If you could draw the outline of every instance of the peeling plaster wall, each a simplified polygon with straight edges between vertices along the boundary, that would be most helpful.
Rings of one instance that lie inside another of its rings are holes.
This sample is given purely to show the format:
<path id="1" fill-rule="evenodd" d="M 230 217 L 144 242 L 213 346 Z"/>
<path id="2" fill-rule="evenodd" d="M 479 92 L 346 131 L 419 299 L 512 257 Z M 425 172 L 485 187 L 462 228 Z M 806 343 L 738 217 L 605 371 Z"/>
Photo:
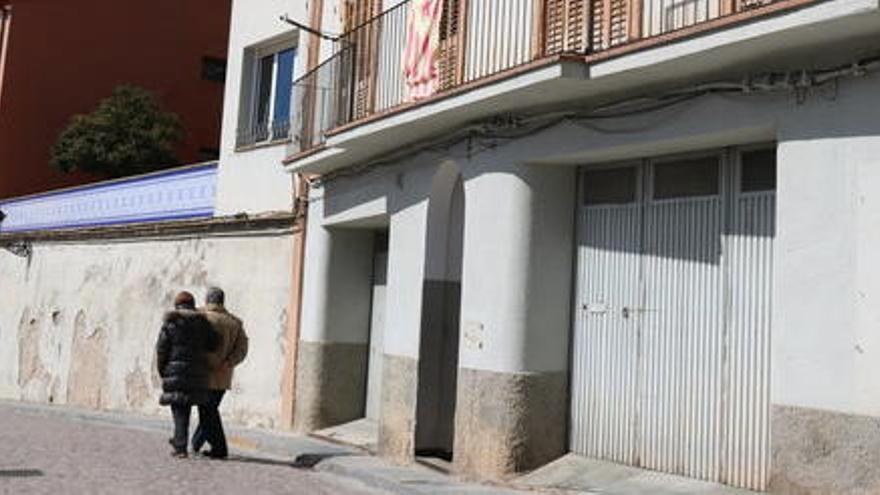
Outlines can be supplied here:
<path id="1" fill-rule="evenodd" d="M 71 405 L 99 409 L 135 411 L 148 414 L 165 413 L 158 403 L 160 383 L 155 367 L 154 346 L 164 311 L 170 309 L 174 294 L 180 290 L 191 290 L 201 302 L 208 285 L 219 285 L 227 291 L 228 308 L 242 318 L 251 341 L 248 359 L 237 369 L 232 391 L 224 401 L 223 412 L 228 419 L 251 426 L 278 427 L 291 279 L 291 234 L 265 233 L 188 240 L 174 239 L 36 244 L 30 260 L 0 251 L 0 398 Z"/>

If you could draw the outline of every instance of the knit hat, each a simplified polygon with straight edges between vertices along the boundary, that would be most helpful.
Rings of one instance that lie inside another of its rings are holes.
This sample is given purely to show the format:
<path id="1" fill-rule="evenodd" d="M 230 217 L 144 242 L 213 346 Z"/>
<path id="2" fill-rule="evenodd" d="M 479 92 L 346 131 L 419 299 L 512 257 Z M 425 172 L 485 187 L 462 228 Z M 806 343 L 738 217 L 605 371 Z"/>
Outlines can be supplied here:
<path id="1" fill-rule="evenodd" d="M 175 307 L 184 306 L 191 307 L 195 307 L 195 299 L 191 292 L 183 291 L 178 293 L 174 299 L 174 303 Z"/>

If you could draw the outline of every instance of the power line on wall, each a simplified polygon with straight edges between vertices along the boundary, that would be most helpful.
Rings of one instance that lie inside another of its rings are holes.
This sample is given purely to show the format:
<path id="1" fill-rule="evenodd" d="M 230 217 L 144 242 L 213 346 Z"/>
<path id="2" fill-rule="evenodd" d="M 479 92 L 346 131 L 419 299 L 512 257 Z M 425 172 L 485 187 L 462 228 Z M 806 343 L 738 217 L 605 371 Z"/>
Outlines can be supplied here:
<path id="1" fill-rule="evenodd" d="M 743 95 L 794 94 L 797 104 L 804 104 L 811 89 L 833 87 L 835 96 L 840 79 L 862 77 L 880 69 L 880 56 L 873 56 L 842 65 L 823 69 L 768 72 L 748 76 L 742 80 L 733 80 L 709 82 L 672 89 L 658 94 L 629 97 L 589 109 L 570 111 L 550 112 L 532 115 L 505 115 L 479 121 L 431 140 L 418 142 L 391 153 L 357 165 L 312 178 L 309 183 L 318 188 L 323 184 L 337 179 L 365 174 L 377 168 L 395 165 L 401 160 L 423 152 L 444 152 L 465 142 L 469 143 L 469 158 L 484 151 L 498 147 L 497 141 L 508 141 L 530 136 L 564 123 L 572 123 L 598 132 L 609 133 L 641 132 L 645 129 L 627 130 L 613 130 L 603 127 L 598 123 L 649 114 L 673 107 L 711 95 Z M 484 142 L 479 150 L 474 150 L 473 142 Z"/>

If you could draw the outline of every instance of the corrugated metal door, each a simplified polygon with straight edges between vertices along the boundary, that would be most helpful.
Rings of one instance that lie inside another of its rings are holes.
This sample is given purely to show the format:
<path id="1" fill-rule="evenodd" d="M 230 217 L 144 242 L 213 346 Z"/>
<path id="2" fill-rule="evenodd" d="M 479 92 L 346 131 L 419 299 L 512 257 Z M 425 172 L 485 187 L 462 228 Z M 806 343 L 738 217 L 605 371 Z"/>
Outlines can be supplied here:
<path id="1" fill-rule="evenodd" d="M 726 295 L 729 306 L 727 324 L 727 363 L 725 378 L 727 386 L 724 404 L 723 472 L 722 479 L 729 484 L 761 490 L 765 489 L 769 475 L 770 429 L 770 373 L 773 248 L 776 226 L 775 222 L 776 150 L 772 149 L 747 150 L 737 154 L 738 166 L 730 176 L 732 193 L 728 199 L 728 226 L 724 238 L 728 291 Z"/>
<path id="2" fill-rule="evenodd" d="M 722 257 L 723 209 L 720 158 L 715 155 L 667 162 L 655 162 L 648 165 L 650 196 L 645 202 L 645 237 L 643 260 L 645 267 L 643 307 L 635 317 L 640 319 L 642 334 L 642 385 L 639 396 L 641 465 L 647 468 L 706 479 L 718 479 L 724 348 L 723 273 Z"/>
<path id="3" fill-rule="evenodd" d="M 672 473 L 756 489 L 765 489 L 769 428 L 769 319 L 774 208 L 775 162 L 771 152 L 731 153 L 682 158 L 584 171 L 579 241 L 578 310 L 573 346 L 572 403 L 572 450 L 577 453 Z"/>
<path id="4" fill-rule="evenodd" d="M 573 420 L 572 425 L 572 451 L 622 463 L 637 464 L 636 407 L 638 387 L 639 321 L 624 313 L 623 308 L 638 306 L 642 270 L 642 238 L 643 232 L 641 190 L 643 168 L 638 165 L 589 171 L 584 176 L 584 205 L 580 212 L 578 292 L 580 296 L 580 310 L 576 315 L 572 385 Z"/>

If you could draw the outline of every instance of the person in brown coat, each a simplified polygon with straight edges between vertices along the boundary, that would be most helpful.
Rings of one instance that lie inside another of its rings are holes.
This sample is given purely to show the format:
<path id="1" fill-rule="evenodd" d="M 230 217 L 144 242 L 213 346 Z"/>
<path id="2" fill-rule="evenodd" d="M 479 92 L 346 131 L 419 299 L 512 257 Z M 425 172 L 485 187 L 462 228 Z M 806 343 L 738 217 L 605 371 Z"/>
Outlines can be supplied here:
<path id="1" fill-rule="evenodd" d="M 211 450 L 203 454 L 209 457 L 221 459 L 227 457 L 228 451 L 219 408 L 226 391 L 231 388 L 234 368 L 244 361 L 248 351 L 248 339 L 240 319 L 225 309 L 225 294 L 221 288 L 211 287 L 206 296 L 206 306 L 201 310 L 210 324 L 218 339 L 216 351 L 208 355 L 209 373 L 207 379 L 209 399 L 205 404 L 199 407 L 199 424 L 193 436 L 192 445 L 194 452 L 199 453 L 206 442 L 211 445 Z"/>

